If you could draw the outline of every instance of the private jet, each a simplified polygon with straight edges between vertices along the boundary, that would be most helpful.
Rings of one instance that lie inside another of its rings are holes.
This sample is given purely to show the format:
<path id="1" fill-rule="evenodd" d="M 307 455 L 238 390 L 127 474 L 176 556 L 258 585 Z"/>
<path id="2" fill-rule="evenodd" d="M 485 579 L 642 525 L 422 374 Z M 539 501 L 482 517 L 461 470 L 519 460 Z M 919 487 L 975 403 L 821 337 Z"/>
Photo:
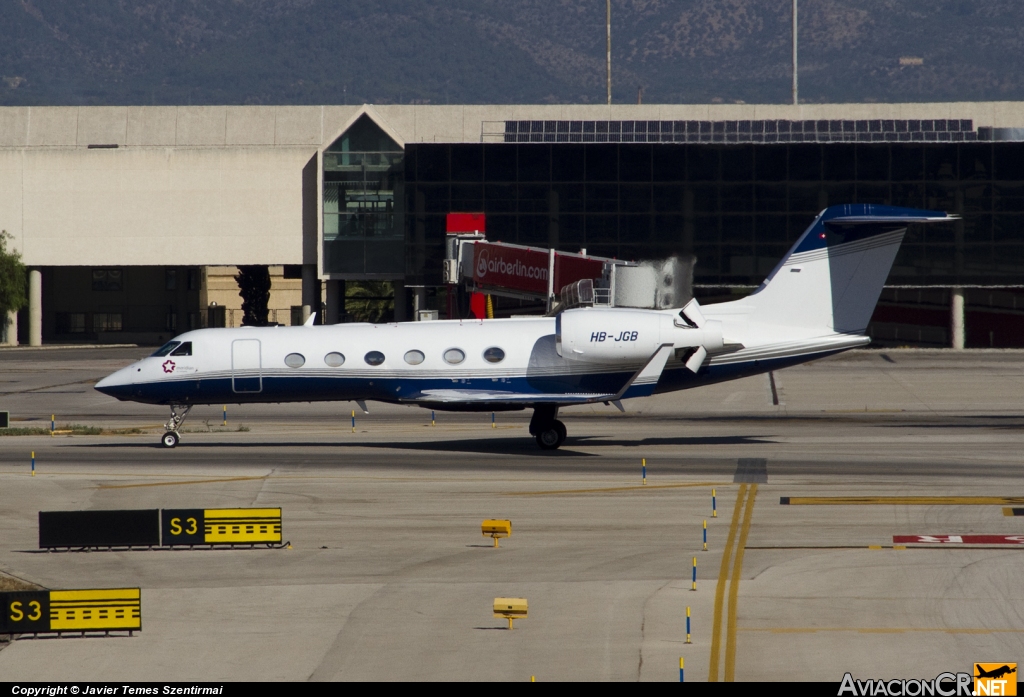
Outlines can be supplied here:
<path id="1" fill-rule="evenodd" d="M 529 430 L 541 449 L 556 450 L 566 440 L 566 427 L 557 417 L 561 407 L 605 402 L 623 410 L 622 401 L 765 373 L 869 344 L 865 331 L 908 225 L 956 220 L 944 212 L 866 204 L 831 206 L 820 213 L 759 287 L 743 299 L 701 306 L 695 299 L 671 310 L 592 306 L 567 308 L 550 317 L 279 327 L 210 328 L 185 332 L 143 359 L 100 380 L 95 389 L 120 400 L 169 406 L 171 415 L 160 443 L 169 449 L 178 445 L 181 425 L 196 404 L 354 401 L 366 412 L 366 402 L 373 400 L 445 411 L 503 411 L 533 409 Z"/>

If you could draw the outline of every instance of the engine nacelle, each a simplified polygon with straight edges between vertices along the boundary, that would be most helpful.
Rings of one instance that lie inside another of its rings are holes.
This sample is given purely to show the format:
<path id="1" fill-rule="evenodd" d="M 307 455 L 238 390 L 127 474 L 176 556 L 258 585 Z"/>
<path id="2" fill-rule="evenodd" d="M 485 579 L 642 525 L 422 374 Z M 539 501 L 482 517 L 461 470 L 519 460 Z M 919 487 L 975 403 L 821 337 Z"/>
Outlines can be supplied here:
<path id="1" fill-rule="evenodd" d="M 723 345 L 721 322 L 707 320 L 701 328 L 687 326 L 675 313 L 629 309 L 578 308 L 565 311 L 558 316 L 556 328 L 556 349 L 563 358 L 576 361 L 598 363 L 641 363 L 649 359 L 662 344 L 671 343 L 675 348 L 702 347 L 712 353 L 721 349 Z"/>

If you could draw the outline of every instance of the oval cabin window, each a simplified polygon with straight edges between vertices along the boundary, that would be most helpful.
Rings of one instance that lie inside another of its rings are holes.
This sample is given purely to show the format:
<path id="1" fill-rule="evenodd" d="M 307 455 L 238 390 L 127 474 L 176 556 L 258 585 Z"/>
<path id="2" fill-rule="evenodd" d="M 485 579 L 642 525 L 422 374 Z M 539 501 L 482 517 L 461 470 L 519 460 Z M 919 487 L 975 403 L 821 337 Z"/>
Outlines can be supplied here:
<path id="1" fill-rule="evenodd" d="M 285 358 L 285 364 L 292 368 L 298 368 L 304 365 L 306 359 L 301 354 L 297 353 L 290 353 Z"/>
<path id="2" fill-rule="evenodd" d="M 445 351 L 443 355 L 445 362 L 452 364 L 459 364 L 465 360 L 465 353 L 460 349 L 456 348 L 452 348 Z"/>
<path id="3" fill-rule="evenodd" d="M 384 362 L 385 358 L 384 354 L 378 351 L 371 351 L 366 354 L 364 358 L 366 363 L 372 366 L 376 366 L 380 365 Z"/>
<path id="4" fill-rule="evenodd" d="M 411 365 L 419 365 L 425 360 L 425 356 L 423 352 L 418 350 L 409 350 L 404 357 L 405 362 Z"/>
<path id="5" fill-rule="evenodd" d="M 324 358 L 324 363 L 330 367 L 339 367 L 343 365 L 345 361 L 344 355 L 338 352 L 329 352 Z"/>
<path id="6" fill-rule="evenodd" d="M 484 359 L 491 363 L 500 363 L 505 357 L 505 352 L 501 349 L 497 347 L 492 347 L 485 350 L 483 354 Z"/>

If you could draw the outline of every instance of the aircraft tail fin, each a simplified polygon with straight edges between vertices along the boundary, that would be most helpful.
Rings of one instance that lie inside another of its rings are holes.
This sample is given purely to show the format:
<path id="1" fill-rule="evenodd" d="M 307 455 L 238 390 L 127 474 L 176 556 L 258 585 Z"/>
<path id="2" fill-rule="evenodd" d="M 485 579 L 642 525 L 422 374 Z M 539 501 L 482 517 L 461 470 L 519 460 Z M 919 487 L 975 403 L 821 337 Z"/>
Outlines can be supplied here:
<path id="1" fill-rule="evenodd" d="M 867 204 L 847 204 L 830 207 L 822 211 L 757 290 L 740 302 L 754 308 L 750 319 L 761 322 L 840 333 L 863 333 L 866 329 L 907 228 L 908 224 L 952 221 L 958 219 L 943 212 Z"/>

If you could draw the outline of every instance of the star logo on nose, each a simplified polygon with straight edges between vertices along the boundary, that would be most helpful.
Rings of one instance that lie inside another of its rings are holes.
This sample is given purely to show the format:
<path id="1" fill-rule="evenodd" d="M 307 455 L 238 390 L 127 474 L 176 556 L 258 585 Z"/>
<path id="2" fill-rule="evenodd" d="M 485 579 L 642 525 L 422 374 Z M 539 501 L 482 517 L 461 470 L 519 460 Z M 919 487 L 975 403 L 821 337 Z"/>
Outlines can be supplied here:
<path id="1" fill-rule="evenodd" d="M 175 369 L 175 363 L 171 360 L 166 360 L 162 365 L 163 371 L 166 373 L 172 373 Z"/>

